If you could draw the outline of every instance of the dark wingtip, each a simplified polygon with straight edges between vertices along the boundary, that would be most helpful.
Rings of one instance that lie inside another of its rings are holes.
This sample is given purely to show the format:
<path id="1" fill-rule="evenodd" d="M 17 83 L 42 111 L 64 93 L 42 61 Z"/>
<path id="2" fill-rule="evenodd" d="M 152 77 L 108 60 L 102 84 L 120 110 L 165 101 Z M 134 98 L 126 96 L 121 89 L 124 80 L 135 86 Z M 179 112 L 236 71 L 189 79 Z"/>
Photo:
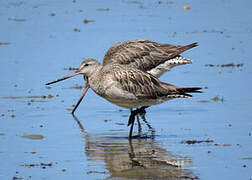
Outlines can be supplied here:
<path id="1" fill-rule="evenodd" d="M 195 46 L 197 46 L 201 43 L 198 42 L 193 43 Z"/>
<path id="2" fill-rule="evenodd" d="M 188 45 L 179 47 L 181 48 L 178 50 L 180 51 L 179 54 L 182 53 L 187 50 L 197 46 L 199 45 L 199 42 L 195 42 Z"/>
<path id="3" fill-rule="evenodd" d="M 195 42 L 193 43 L 192 43 L 188 45 L 184 46 L 188 49 L 195 47 L 199 45 L 199 42 Z"/>
<path id="4" fill-rule="evenodd" d="M 203 89 L 199 87 L 190 87 L 188 88 L 181 88 L 180 91 L 184 93 L 201 93 L 203 92 L 199 90 Z"/>
<path id="5" fill-rule="evenodd" d="M 191 88 L 183 88 L 179 90 L 182 91 L 182 94 L 188 97 L 193 97 L 193 95 L 187 93 L 203 93 L 203 92 L 199 90 L 203 89 L 199 87 L 195 87 Z"/>
<path id="6" fill-rule="evenodd" d="M 190 93 L 202 93 L 202 91 L 199 91 L 203 88 L 197 87 L 193 88 L 192 87 L 192 92 Z"/>

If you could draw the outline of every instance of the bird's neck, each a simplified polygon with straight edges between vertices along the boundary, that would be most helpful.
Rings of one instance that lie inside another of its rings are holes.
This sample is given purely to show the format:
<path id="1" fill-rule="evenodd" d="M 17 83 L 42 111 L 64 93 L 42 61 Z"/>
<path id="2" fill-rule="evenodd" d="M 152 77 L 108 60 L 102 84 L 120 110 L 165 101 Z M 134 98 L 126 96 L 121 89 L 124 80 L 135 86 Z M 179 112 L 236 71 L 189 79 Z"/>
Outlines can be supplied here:
<path id="1" fill-rule="evenodd" d="M 98 83 L 101 76 L 102 65 L 97 65 L 89 76 L 87 76 L 87 81 L 91 88 L 93 89 L 93 87 L 96 87 Z"/>

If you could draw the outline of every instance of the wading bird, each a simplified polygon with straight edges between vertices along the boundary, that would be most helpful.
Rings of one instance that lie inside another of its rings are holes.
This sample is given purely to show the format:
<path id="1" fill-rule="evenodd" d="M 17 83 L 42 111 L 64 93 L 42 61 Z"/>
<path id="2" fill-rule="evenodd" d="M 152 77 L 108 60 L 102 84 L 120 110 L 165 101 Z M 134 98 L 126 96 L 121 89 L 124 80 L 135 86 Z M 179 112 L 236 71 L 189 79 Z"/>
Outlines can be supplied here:
<path id="1" fill-rule="evenodd" d="M 184 46 L 179 46 L 167 44 L 162 44 L 147 40 L 131 40 L 113 45 L 106 53 L 103 60 L 103 64 L 100 64 L 96 59 L 88 59 L 83 61 L 77 71 L 62 78 L 48 83 L 45 85 L 49 85 L 64 80 L 77 75 L 84 75 L 84 77 L 86 84 L 81 96 L 72 112 L 73 115 L 89 88 L 93 89 L 94 92 L 108 101 L 121 107 L 128 108 L 131 110 L 131 114 L 129 118 L 128 125 L 131 125 L 129 136 L 131 139 L 135 116 L 137 113 L 144 111 L 144 108 L 161 103 L 174 98 L 185 98 L 192 97 L 189 93 L 200 92 L 200 87 L 179 87 L 163 82 L 158 79 L 164 72 L 168 71 L 173 67 L 178 65 L 191 63 L 191 61 L 179 55 L 183 52 L 198 45 L 194 43 Z M 133 108 L 137 108 L 134 111 Z"/>

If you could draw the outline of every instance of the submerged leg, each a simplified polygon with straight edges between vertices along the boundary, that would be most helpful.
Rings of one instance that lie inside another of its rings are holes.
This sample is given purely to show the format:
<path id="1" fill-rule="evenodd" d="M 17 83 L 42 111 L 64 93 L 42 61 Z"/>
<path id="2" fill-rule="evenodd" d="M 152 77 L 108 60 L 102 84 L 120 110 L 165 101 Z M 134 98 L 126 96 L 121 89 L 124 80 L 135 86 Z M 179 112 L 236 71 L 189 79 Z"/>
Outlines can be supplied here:
<path id="1" fill-rule="evenodd" d="M 131 114 L 130 115 L 128 121 L 128 126 L 132 124 L 132 123 L 135 119 L 136 112 L 135 114 L 135 111 L 137 110 L 134 110 L 130 109 Z"/>
<path id="2" fill-rule="evenodd" d="M 141 135 L 142 129 L 140 121 L 139 114 L 136 115 L 138 127 L 138 135 L 140 138 Z"/>
<path id="3" fill-rule="evenodd" d="M 133 138 L 132 137 L 132 133 L 133 131 L 134 121 L 136 119 L 134 119 L 131 125 L 129 135 L 129 139 Z"/>
<path id="4" fill-rule="evenodd" d="M 145 113 L 141 113 L 140 115 L 143 121 L 147 126 L 149 129 L 150 132 L 151 130 L 151 136 L 154 137 L 155 135 L 155 130 L 146 119 L 145 117 Z"/>
<path id="5" fill-rule="evenodd" d="M 151 132 L 151 137 L 154 137 L 155 135 L 155 130 L 146 119 L 145 116 L 146 112 L 145 109 L 149 107 L 141 107 L 140 109 L 139 107 L 138 113 L 143 121 L 147 126 L 148 127 L 150 132 Z"/>
<path id="6" fill-rule="evenodd" d="M 145 108 L 148 108 L 146 107 L 140 107 L 142 108 L 138 108 L 135 110 L 130 109 L 131 113 L 128 121 L 128 126 L 131 125 L 130 129 L 129 138 L 132 138 L 132 135 L 134 123 L 136 115 L 140 114 L 144 114 L 146 113 Z M 140 125 L 140 129 L 137 130 L 141 130 L 141 125 Z M 137 124 L 139 125 L 141 123 Z M 138 121 L 139 122 L 139 118 Z"/>
<path id="7" fill-rule="evenodd" d="M 131 108 L 131 112 L 128 122 L 128 126 L 131 125 L 129 135 L 130 140 L 132 137 L 132 135 L 133 129 L 136 113 L 137 115 L 136 110 L 132 110 Z"/>

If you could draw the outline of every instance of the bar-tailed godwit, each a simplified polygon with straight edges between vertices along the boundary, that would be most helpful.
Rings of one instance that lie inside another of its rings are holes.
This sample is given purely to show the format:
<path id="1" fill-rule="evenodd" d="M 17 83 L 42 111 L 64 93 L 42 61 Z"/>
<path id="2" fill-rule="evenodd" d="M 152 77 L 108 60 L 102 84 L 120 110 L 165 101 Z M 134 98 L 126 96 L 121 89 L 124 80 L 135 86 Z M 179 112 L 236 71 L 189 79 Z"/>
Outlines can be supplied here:
<path id="1" fill-rule="evenodd" d="M 185 98 L 192 97 L 189 93 L 199 92 L 201 88 L 195 87 L 179 87 L 163 82 L 158 79 L 164 72 L 168 71 L 173 67 L 177 65 L 191 63 L 191 61 L 179 55 L 181 53 L 197 45 L 197 43 L 193 43 L 186 46 L 178 46 L 167 44 L 162 44 L 146 40 L 132 40 L 130 41 L 122 42 L 115 45 L 110 48 L 105 55 L 103 60 L 103 64 L 100 64 L 96 59 L 88 59 L 83 61 L 77 71 L 62 78 L 48 83 L 45 85 L 49 85 L 64 80 L 77 75 L 83 75 L 86 82 L 86 85 L 82 94 L 71 114 L 73 114 L 85 95 L 88 89 L 91 88 L 97 94 L 112 103 L 122 107 L 132 109 L 128 125 L 132 124 L 129 135 L 130 138 L 132 135 L 132 131 L 134 124 L 135 114 L 143 108 L 162 103 L 173 98 Z M 133 108 L 137 108 L 134 112 Z"/>

